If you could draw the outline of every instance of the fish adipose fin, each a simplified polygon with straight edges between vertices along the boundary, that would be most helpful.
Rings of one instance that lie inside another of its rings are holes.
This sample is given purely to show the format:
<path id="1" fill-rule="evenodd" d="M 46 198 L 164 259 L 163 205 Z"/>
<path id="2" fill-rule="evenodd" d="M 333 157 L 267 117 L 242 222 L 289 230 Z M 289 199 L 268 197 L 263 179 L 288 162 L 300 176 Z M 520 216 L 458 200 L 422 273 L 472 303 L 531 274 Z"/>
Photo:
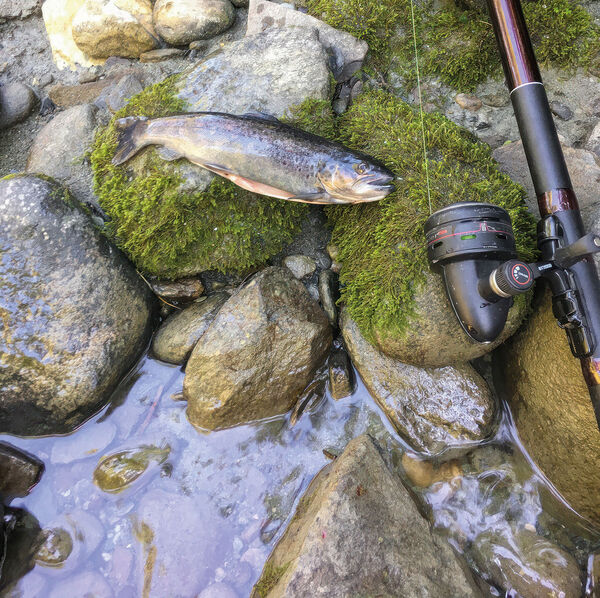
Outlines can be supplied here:
<path id="1" fill-rule="evenodd" d="M 112 161 L 113 165 L 119 165 L 127 161 L 141 149 L 146 144 L 140 143 L 141 134 L 146 130 L 147 124 L 147 118 L 143 117 L 125 117 L 127 118 L 118 119 L 115 123 L 116 128 L 119 132 L 118 145 Z"/>
<path id="2" fill-rule="evenodd" d="M 165 146 L 160 146 L 157 151 L 159 155 L 163 160 L 168 161 L 173 161 L 183 157 L 183 155 L 175 150 L 172 149 Z"/>

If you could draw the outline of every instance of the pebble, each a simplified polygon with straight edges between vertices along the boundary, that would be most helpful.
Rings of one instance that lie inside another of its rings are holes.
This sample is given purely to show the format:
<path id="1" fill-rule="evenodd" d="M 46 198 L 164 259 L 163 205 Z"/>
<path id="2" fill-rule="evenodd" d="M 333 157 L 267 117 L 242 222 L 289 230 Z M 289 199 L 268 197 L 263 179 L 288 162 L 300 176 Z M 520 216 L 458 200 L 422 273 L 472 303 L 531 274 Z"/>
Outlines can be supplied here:
<path id="1" fill-rule="evenodd" d="M 303 255 L 292 255 L 286 257 L 283 261 L 284 265 L 291 271 L 295 278 L 301 279 L 310 275 L 316 270 L 316 265 L 315 260 L 310 257 Z"/>
<path id="2" fill-rule="evenodd" d="M 593 99 L 590 103 L 586 109 L 586 112 L 592 116 L 600 117 L 600 97 L 596 97 L 598 98 Z"/>
<path id="3" fill-rule="evenodd" d="M 96 103 L 100 105 L 104 102 L 110 111 L 114 113 L 121 109 L 131 97 L 141 92 L 143 87 L 138 78 L 132 74 L 128 74 L 121 78 L 114 87 L 110 88 L 98 98 Z"/>
<path id="4" fill-rule="evenodd" d="M 32 89 L 23 83 L 16 82 L 0 86 L 0 129 L 5 129 L 25 119 L 30 114 L 33 109 L 37 99 Z"/>
<path id="5" fill-rule="evenodd" d="M 204 291 L 204 286 L 198 278 L 185 278 L 174 281 L 154 280 L 149 281 L 150 286 L 155 294 L 164 299 L 178 301 L 191 301 L 200 297 Z"/>
<path id="6" fill-rule="evenodd" d="M 329 360 L 329 387 L 331 396 L 336 400 L 344 398 L 352 394 L 353 390 L 351 364 L 347 352 L 342 349 L 336 349 L 331 354 Z"/>
<path id="7" fill-rule="evenodd" d="M 41 538 L 43 542 L 34 559 L 42 566 L 56 567 L 62 565 L 70 555 L 73 549 L 73 542 L 70 534 L 64 528 L 50 528 L 42 531 Z"/>
<path id="8" fill-rule="evenodd" d="M 337 326 L 338 311 L 337 310 L 336 302 L 339 297 L 339 283 L 337 274 L 332 269 L 320 271 L 318 284 L 319 292 L 319 298 L 322 306 L 330 322 L 333 326 Z"/>
<path id="9" fill-rule="evenodd" d="M 32 80 L 32 85 L 39 88 L 43 88 L 50 84 L 54 81 L 54 76 L 50 73 L 43 73 L 39 78 L 35 77 Z"/>
<path id="10" fill-rule="evenodd" d="M 570 120 L 573 116 L 573 111 L 567 106 L 561 103 L 553 100 L 550 104 L 550 108 L 553 114 L 562 120 L 566 121 Z"/>
<path id="11" fill-rule="evenodd" d="M 600 156 L 600 121 L 594 128 L 587 141 L 585 145 L 585 149 L 587 149 L 592 152 L 598 156 Z"/>
<path id="12" fill-rule="evenodd" d="M 455 97 L 455 101 L 461 108 L 472 111 L 476 111 L 482 107 L 482 101 L 478 97 L 471 95 L 460 93 Z"/>
<path id="13" fill-rule="evenodd" d="M 424 460 L 409 452 L 405 452 L 402 457 L 402 466 L 409 480 L 416 486 L 420 488 L 425 488 L 430 486 L 436 482 L 446 482 L 462 476 L 462 472 L 459 461 L 455 460 L 451 460 L 438 465 L 430 460 Z"/>
<path id="14" fill-rule="evenodd" d="M 185 52 L 185 50 L 178 48 L 162 48 L 142 53 L 139 58 L 140 62 L 145 63 L 151 63 L 160 62 L 166 60 L 183 56 Z"/>
<path id="15" fill-rule="evenodd" d="M 337 246 L 330 243 L 326 247 L 327 252 L 330 257 L 332 261 L 337 261 L 339 256 L 339 249 Z"/>
<path id="16" fill-rule="evenodd" d="M 115 83 L 113 79 L 103 79 L 96 81 L 83 83 L 75 85 L 67 85 L 57 84 L 52 86 L 48 92 L 49 98 L 57 105 L 65 108 L 70 107 L 75 105 L 91 103 L 108 87 Z"/>

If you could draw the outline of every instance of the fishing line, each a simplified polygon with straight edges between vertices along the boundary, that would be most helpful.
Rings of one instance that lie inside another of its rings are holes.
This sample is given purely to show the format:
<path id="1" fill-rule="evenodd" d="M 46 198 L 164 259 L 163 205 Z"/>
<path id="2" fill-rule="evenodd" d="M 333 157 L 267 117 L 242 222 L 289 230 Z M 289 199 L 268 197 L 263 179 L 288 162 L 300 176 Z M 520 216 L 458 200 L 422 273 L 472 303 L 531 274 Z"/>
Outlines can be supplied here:
<path id="1" fill-rule="evenodd" d="M 415 60 L 417 81 L 417 85 L 422 138 L 423 152 L 425 168 L 428 202 L 430 215 L 432 213 L 431 196 L 429 175 L 428 168 L 428 163 L 425 132 L 421 90 L 420 75 L 418 56 L 416 30 L 414 10 L 414 0 L 411 0 L 411 15 L 413 34 L 413 40 Z"/>

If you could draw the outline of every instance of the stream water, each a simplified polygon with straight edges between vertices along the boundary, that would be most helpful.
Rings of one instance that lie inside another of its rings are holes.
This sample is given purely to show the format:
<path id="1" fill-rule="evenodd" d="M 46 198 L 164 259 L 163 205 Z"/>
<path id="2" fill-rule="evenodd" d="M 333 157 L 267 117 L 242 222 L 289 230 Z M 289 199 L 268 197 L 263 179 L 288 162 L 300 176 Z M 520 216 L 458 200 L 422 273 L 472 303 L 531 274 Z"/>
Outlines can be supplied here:
<path id="1" fill-rule="evenodd" d="M 191 427 L 185 415 L 185 403 L 171 398 L 182 390 L 182 369 L 145 357 L 116 391 L 109 406 L 69 436 L 38 438 L 0 437 L 40 457 L 47 467 L 41 482 L 28 497 L 13 502 L 11 506 L 22 506 L 38 519 L 42 528 L 64 529 L 72 539 L 72 551 L 62 565 L 52 566 L 40 561 L 5 596 L 31 598 L 78 598 L 93 589 L 94 598 L 196 596 L 215 583 L 211 596 L 248 596 L 267 558 L 313 476 L 329 461 L 323 450 L 339 454 L 350 439 L 366 431 L 376 438 L 402 476 L 408 456 L 407 449 L 358 378 L 355 394 L 337 402 L 327 393 L 292 425 L 290 415 L 208 434 Z M 468 548 L 473 538 L 487 531 L 510 543 L 516 529 L 534 529 L 571 552 L 584 572 L 589 553 L 598 548 L 598 537 L 554 495 L 550 486 L 532 466 L 516 440 L 508 413 L 504 413 L 496 437 L 460 456 L 429 464 L 439 481 L 427 487 L 413 486 L 430 508 L 432 523 L 459 550 L 464 551 L 472 566 L 478 567 L 479 560 Z M 145 445 L 170 450 L 167 460 L 156 462 L 122 492 L 104 492 L 94 482 L 94 471 L 103 456 Z M 444 473 L 451 467 L 462 471 L 460 481 Z"/>

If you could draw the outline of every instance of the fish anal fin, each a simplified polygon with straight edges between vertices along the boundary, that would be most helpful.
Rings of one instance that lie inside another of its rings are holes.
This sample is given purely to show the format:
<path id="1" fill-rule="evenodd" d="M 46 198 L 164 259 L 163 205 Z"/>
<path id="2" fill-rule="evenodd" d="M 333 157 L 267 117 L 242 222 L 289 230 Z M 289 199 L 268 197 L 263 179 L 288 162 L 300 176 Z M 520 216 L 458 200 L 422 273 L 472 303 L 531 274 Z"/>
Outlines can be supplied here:
<path id="1" fill-rule="evenodd" d="M 181 158 L 184 156 L 180 152 L 165 146 L 161 146 L 156 149 L 158 153 L 162 160 L 169 161 L 173 161 Z"/>
<path id="2" fill-rule="evenodd" d="M 338 203 L 332 199 L 327 193 L 321 192 L 315 192 L 313 193 L 307 193 L 289 197 L 288 200 L 293 201 L 309 203 L 314 204 L 325 204 Z"/>

